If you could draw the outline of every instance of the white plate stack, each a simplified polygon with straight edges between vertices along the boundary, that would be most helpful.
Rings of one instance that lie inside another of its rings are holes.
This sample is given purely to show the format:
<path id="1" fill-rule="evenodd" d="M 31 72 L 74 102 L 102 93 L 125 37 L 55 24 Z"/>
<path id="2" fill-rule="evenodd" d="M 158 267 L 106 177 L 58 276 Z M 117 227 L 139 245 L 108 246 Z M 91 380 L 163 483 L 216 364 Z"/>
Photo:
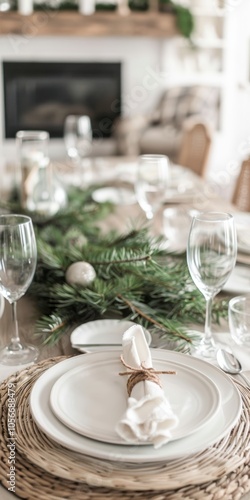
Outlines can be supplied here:
<path id="1" fill-rule="evenodd" d="M 242 404 L 240 395 L 236 387 L 228 377 L 216 367 L 202 360 L 183 354 L 172 351 L 155 349 L 151 350 L 154 369 L 161 371 L 172 370 L 177 371 L 175 376 L 162 375 L 161 380 L 164 391 L 174 412 L 178 416 L 179 424 L 172 432 L 172 440 L 156 450 L 152 445 L 131 444 L 123 441 L 115 432 L 115 427 L 124 412 L 127 403 L 126 382 L 119 374 L 123 369 L 120 359 L 121 350 L 118 346 L 115 350 L 101 350 L 67 359 L 53 366 L 43 373 L 33 386 L 30 398 L 30 404 L 32 415 L 39 428 L 55 442 L 70 450 L 92 457 L 126 463 L 157 463 L 186 456 L 206 449 L 229 433 L 238 420 L 241 413 Z"/>

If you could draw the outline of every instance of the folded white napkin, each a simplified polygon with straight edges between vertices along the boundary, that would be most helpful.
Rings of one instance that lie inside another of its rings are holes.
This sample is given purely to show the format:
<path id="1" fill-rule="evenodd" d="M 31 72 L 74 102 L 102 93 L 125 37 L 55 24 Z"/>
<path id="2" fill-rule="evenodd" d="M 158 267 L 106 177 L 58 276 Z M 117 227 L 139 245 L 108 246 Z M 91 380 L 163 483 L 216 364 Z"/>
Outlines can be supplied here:
<path id="1" fill-rule="evenodd" d="M 116 427 L 116 432 L 125 440 L 132 443 L 142 442 L 152 444 L 157 448 L 168 442 L 171 438 L 171 429 L 177 426 L 178 420 L 165 396 L 163 389 L 156 383 L 149 380 L 144 380 L 137 383 L 133 388 L 130 396 L 128 399 L 128 405 L 126 411 L 121 420 Z M 123 359 L 126 364 L 134 368 L 140 368 L 142 365 L 147 368 L 152 368 L 152 361 L 151 354 L 146 341 L 142 327 L 139 325 L 134 325 L 124 333 L 122 342 L 123 348 Z M 175 375 L 158 375 L 160 377 L 177 376 Z"/>

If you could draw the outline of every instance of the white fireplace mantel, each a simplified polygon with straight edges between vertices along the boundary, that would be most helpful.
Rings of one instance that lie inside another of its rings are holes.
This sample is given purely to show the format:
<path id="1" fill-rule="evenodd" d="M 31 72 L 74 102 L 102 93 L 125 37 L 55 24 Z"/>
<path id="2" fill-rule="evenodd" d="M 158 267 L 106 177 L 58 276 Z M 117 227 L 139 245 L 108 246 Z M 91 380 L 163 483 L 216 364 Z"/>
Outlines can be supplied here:
<path id="1" fill-rule="evenodd" d="M 0 13 L 0 35 L 5 34 L 17 34 L 23 36 L 27 35 L 40 36 L 82 36 L 86 37 L 101 36 L 134 36 L 161 37 L 165 38 L 175 36 L 178 32 L 176 25 L 176 15 L 157 11 L 155 6 L 154 10 L 151 9 L 145 12 L 126 12 L 126 15 L 122 15 L 119 11 L 111 12 L 95 12 L 90 15 L 83 15 L 75 11 L 53 11 L 45 10 L 37 11 L 28 16 L 21 15 L 17 12 Z"/>
<path id="2" fill-rule="evenodd" d="M 1 102 L 4 102 L 3 88 L 2 61 L 22 61 L 91 62 L 121 62 L 122 68 L 122 103 L 123 115 L 129 116 L 142 113 L 148 113 L 154 106 L 166 84 L 167 74 L 163 71 L 162 58 L 164 51 L 163 45 L 168 42 L 162 39 L 143 37 L 95 37 L 59 36 L 24 36 L 12 33 L 0 36 L 0 88 Z M 2 112 L 0 118 L 0 145 L 3 149 L 4 158 L 11 159 L 14 153 L 14 140 L 4 139 L 4 109 L 1 105 Z M 61 140 L 51 140 L 52 151 L 57 155 L 59 150 L 63 151 L 63 145 Z"/>

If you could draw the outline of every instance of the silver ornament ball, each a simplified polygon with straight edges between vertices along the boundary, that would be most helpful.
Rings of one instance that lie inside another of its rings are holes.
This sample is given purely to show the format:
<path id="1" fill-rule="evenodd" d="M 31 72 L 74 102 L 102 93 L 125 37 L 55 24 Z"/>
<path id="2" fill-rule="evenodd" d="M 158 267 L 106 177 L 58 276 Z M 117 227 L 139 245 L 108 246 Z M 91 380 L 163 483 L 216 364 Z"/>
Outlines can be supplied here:
<path id="1" fill-rule="evenodd" d="M 65 276 L 66 282 L 71 285 L 79 285 L 87 287 L 89 285 L 93 282 L 96 277 L 96 273 L 95 270 L 92 265 L 87 262 L 81 261 L 82 262 L 77 262 L 70 265 L 67 270 Z"/>

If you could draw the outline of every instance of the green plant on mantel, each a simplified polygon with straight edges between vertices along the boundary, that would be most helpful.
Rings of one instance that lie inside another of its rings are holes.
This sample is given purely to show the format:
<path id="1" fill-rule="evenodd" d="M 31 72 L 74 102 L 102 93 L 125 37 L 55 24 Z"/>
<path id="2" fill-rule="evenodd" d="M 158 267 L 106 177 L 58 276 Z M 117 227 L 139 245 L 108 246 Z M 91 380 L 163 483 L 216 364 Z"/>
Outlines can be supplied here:
<path id="1" fill-rule="evenodd" d="M 78 11 L 79 8 L 77 0 L 63 0 L 57 3 L 53 3 L 48 0 L 40 1 L 36 2 L 38 1 L 34 0 L 33 7 L 34 11 L 65 11 Z M 18 8 L 17 0 L 13 0 L 12 5 L 12 10 L 16 11 Z"/>
<path id="2" fill-rule="evenodd" d="M 186 38 L 190 39 L 194 29 L 195 25 L 194 18 L 192 12 L 188 8 L 176 3 L 171 0 L 159 0 L 159 10 L 162 12 L 166 12 L 175 14 L 176 16 L 177 27 L 182 35 Z"/>
<path id="3" fill-rule="evenodd" d="M 128 0 L 128 5 L 130 10 L 133 11 L 147 11 L 149 8 L 149 1 L 147 0 Z"/>
<path id="4" fill-rule="evenodd" d="M 97 2 L 95 5 L 95 10 L 98 11 L 116 11 L 118 7 L 118 6 L 115 2 L 109 3 L 101 2 Z"/>

